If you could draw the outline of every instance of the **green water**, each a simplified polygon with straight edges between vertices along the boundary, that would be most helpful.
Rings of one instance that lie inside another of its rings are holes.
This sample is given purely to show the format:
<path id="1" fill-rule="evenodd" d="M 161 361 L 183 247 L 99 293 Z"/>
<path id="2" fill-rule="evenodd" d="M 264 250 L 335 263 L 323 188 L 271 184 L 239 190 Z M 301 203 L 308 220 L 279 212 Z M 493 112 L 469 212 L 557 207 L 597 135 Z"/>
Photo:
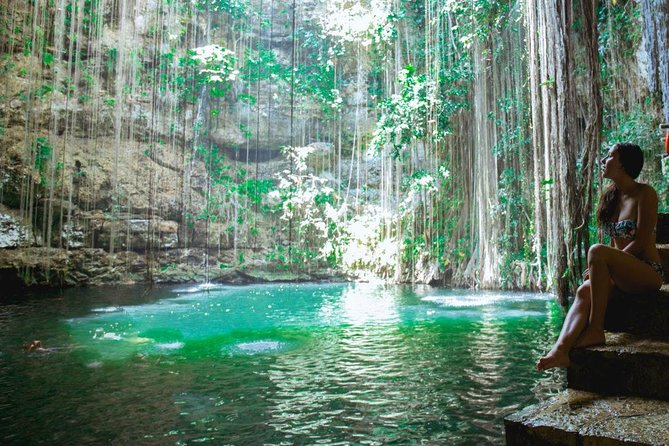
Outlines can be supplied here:
<path id="1" fill-rule="evenodd" d="M 309 284 L 211 288 L 161 288 L 145 296 L 140 288 L 116 288 L 69 291 L 59 296 L 35 296 L 0 305 L 0 444 L 232 444 L 236 445 L 291 444 L 443 444 L 448 445 L 503 444 L 503 417 L 564 388 L 563 372 L 539 373 L 532 369 L 537 357 L 549 346 L 561 323 L 561 312 L 549 295 L 445 290 L 427 287 L 382 286 L 361 284 Z M 41 352 L 24 352 L 23 343 L 39 338 L 46 350 Z"/>

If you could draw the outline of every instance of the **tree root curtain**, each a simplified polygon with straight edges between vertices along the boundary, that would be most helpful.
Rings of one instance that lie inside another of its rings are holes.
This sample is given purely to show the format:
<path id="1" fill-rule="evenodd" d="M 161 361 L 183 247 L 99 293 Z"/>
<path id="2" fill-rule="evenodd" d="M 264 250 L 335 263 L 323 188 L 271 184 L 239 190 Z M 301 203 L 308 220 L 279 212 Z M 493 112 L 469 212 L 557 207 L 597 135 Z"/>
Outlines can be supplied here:
<path id="1" fill-rule="evenodd" d="M 408 2 L 398 0 L 336 1 L 222 0 L 206 1 L 55 0 L 1 2 L 0 187 L 3 271 L 17 270 L 25 283 L 98 283 L 88 274 L 66 274 L 67 268 L 84 268 L 80 262 L 113 264 L 113 281 L 221 280 L 254 270 L 286 277 L 323 277 L 325 272 L 348 278 L 435 283 L 474 287 L 554 290 L 564 300 L 580 277 L 589 245 L 599 239 L 592 216 L 601 181 L 597 160 L 610 143 L 625 139 L 642 145 L 648 158 L 643 178 L 655 186 L 666 203 L 668 181 L 660 175 L 658 122 L 669 119 L 668 39 L 666 23 L 669 1 L 520 0 L 507 2 L 431 0 Z M 38 262 L 26 260 L 29 250 L 42 253 Z M 188 270 L 188 275 L 166 273 Z"/>

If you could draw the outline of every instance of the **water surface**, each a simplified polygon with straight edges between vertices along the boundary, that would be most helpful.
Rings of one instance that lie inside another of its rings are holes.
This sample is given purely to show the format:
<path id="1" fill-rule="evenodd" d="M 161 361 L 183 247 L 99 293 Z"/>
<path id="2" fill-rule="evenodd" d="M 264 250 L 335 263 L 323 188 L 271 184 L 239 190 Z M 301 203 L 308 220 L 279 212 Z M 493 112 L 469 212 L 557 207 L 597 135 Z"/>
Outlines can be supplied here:
<path id="1" fill-rule="evenodd" d="M 537 373 L 532 369 L 537 357 L 550 345 L 562 321 L 561 311 L 551 296 L 526 293 L 456 291 L 436 288 L 358 284 L 236 286 L 160 288 L 146 295 L 138 287 L 67 291 L 61 296 L 36 296 L 0 306 L 0 441 L 4 444 L 293 444 L 503 444 L 503 417 L 546 397 L 564 387 L 563 372 Z M 23 343 L 40 338 L 45 351 L 25 352 Z"/>

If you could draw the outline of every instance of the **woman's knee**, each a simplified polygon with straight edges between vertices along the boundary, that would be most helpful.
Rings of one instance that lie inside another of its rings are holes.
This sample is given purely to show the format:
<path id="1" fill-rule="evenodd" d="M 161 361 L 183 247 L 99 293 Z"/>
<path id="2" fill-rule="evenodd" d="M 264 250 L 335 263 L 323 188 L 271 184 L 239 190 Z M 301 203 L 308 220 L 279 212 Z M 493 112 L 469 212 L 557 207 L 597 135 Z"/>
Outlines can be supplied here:
<path id="1" fill-rule="evenodd" d="M 607 252 L 611 249 L 609 246 L 602 244 L 594 244 L 589 248 L 588 255 L 588 263 L 589 265 L 596 261 L 605 260 Z"/>
<path id="2" fill-rule="evenodd" d="M 577 289 L 576 294 L 576 299 L 579 300 L 589 301 L 591 296 L 591 291 L 589 282 L 583 284 Z"/>

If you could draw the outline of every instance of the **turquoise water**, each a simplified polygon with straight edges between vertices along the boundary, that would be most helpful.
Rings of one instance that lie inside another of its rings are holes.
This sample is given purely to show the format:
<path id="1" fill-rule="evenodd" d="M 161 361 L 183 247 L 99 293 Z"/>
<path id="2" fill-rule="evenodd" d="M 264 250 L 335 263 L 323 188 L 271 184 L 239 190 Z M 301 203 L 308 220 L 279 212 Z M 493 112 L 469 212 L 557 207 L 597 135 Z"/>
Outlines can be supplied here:
<path id="1" fill-rule="evenodd" d="M 537 357 L 552 343 L 563 318 L 551 296 L 526 293 L 456 291 L 427 287 L 387 286 L 364 284 L 287 284 L 238 287 L 164 287 L 145 294 L 138 288 L 71 290 L 59 296 L 38 296 L 0 306 L 0 444 L 225 444 L 244 445 L 281 444 L 503 444 L 503 416 L 546 397 L 564 387 L 564 374 L 558 371 L 541 374 L 532 369 Z M 23 343 L 40 338 L 45 351 L 26 352 Z"/>

